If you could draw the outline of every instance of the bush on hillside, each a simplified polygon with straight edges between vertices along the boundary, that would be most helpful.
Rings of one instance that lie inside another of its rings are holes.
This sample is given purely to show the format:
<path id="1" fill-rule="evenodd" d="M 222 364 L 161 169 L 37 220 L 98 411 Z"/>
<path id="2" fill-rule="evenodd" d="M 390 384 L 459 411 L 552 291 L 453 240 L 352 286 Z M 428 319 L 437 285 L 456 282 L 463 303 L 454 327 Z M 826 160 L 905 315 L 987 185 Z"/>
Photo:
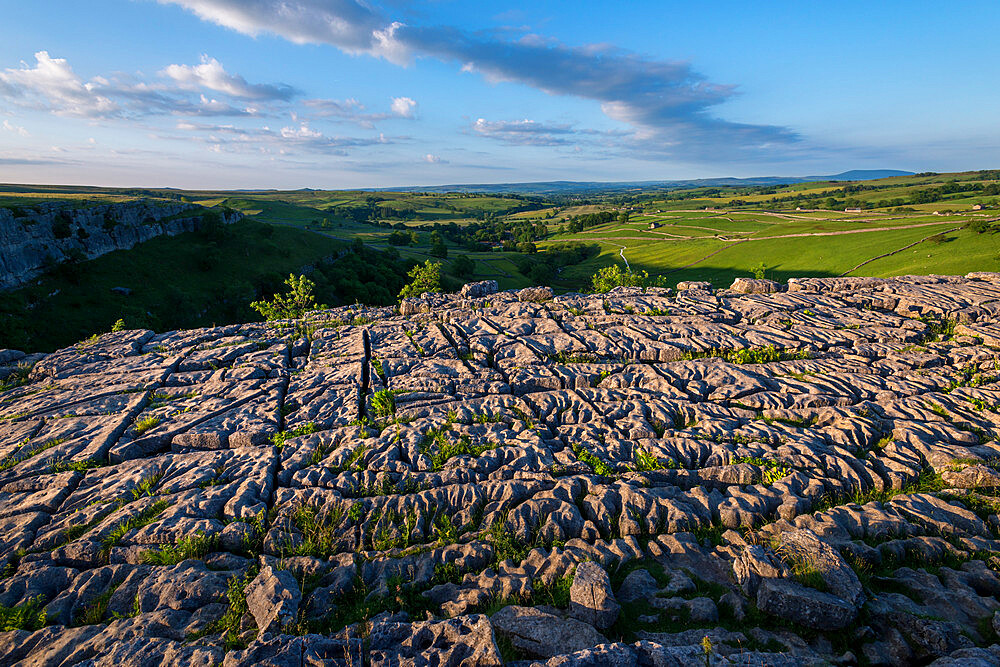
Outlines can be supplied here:
<path id="1" fill-rule="evenodd" d="M 326 307 L 317 305 L 314 294 L 315 284 L 304 275 L 296 277 L 291 273 L 285 283 L 290 288 L 286 294 L 275 294 L 271 301 L 255 301 L 250 304 L 252 308 L 258 312 L 268 321 L 301 318 L 309 311 Z"/>
<path id="2" fill-rule="evenodd" d="M 441 284 L 441 263 L 428 260 L 422 265 L 416 265 L 407 273 L 411 280 L 399 293 L 400 298 L 416 297 L 426 292 L 436 293 L 442 291 Z"/>

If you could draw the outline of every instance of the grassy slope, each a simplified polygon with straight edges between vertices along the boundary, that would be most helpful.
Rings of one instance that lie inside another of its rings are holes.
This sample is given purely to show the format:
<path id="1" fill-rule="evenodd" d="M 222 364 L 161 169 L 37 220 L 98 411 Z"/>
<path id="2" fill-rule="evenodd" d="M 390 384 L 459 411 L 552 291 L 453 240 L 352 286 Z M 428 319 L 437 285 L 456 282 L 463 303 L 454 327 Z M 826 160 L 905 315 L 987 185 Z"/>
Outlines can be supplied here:
<path id="1" fill-rule="evenodd" d="M 830 236 L 783 238 L 735 243 L 706 238 L 679 241 L 619 240 L 603 242 L 601 255 L 577 266 L 568 268 L 561 276 L 566 286 L 577 285 L 605 265 L 620 262 L 620 245 L 626 245 L 625 255 L 634 270 L 646 270 L 652 275 L 665 275 L 670 285 L 682 280 L 708 280 L 719 286 L 729 285 L 735 277 L 749 275 L 753 267 L 763 262 L 767 269 L 767 277 L 779 280 L 800 276 L 833 276 L 842 274 L 866 259 L 896 250 L 931 235 L 962 223 L 953 221 L 926 227 Z M 853 275 L 889 276 L 910 273 L 940 273 L 963 274 L 973 270 L 1000 271 L 1000 233 L 976 234 L 964 228 L 944 235 L 950 240 L 939 245 L 928 241 L 899 254 L 867 264 Z M 812 229 L 797 222 L 787 228 L 776 226 L 753 236 L 772 236 L 782 233 L 801 233 Z M 690 268 L 681 268 L 716 251 L 721 251 Z M 815 231 L 830 230 L 833 223 L 826 222 L 816 226 Z M 844 228 L 856 228 L 854 224 L 844 223 Z M 614 231 L 615 238 L 626 235 Z M 583 238 L 585 234 L 564 237 Z"/>
<path id="2" fill-rule="evenodd" d="M 90 332 L 107 332 L 118 318 L 124 318 L 129 327 L 147 327 L 160 330 L 257 319 L 248 306 L 261 286 L 278 287 L 284 277 L 306 265 L 337 252 L 344 243 L 294 229 L 274 227 L 249 220 L 228 227 L 225 237 L 213 241 L 195 233 L 153 239 L 129 251 L 117 251 L 80 265 L 78 269 L 44 277 L 39 284 L 0 294 L 0 346 L 45 351 L 71 344 Z M 110 292 L 117 285 L 134 291 L 129 297 Z"/>

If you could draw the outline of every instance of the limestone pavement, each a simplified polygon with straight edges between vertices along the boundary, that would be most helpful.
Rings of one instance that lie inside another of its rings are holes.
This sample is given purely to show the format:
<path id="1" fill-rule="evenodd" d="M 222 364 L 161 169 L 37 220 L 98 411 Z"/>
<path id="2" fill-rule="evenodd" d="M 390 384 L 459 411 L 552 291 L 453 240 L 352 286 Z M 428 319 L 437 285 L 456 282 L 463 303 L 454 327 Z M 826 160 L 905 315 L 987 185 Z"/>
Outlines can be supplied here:
<path id="1" fill-rule="evenodd" d="M 311 313 L 307 319 L 170 332 L 116 331 L 45 356 L 0 351 L 0 454 L 0 665 L 599 665 L 998 664 L 1000 620 L 1000 498 L 1000 273 L 964 276 L 739 281 L 726 291 L 695 282 L 679 290 L 620 288 L 604 295 L 554 295 L 546 287 L 499 293 L 493 283 L 467 285 L 462 293 L 405 300 L 398 309 L 355 306 Z"/>

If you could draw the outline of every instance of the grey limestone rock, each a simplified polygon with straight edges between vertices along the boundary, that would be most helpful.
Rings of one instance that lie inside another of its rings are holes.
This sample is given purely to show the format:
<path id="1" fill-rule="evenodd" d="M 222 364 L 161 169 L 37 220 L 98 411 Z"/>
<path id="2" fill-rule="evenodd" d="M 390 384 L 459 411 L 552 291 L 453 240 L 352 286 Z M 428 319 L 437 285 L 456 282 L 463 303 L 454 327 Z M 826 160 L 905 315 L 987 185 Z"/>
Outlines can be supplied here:
<path id="1" fill-rule="evenodd" d="M 554 294 L 551 288 L 547 287 L 528 287 L 517 292 L 518 301 L 527 302 L 542 303 L 554 299 Z"/>
<path id="2" fill-rule="evenodd" d="M 634 602 L 640 600 L 647 600 L 653 597 L 656 593 L 659 587 L 655 579 L 646 569 L 640 568 L 633 571 L 626 576 L 617 592 L 616 598 L 624 603 Z"/>
<path id="3" fill-rule="evenodd" d="M 512 605 L 504 608 L 492 616 L 490 620 L 496 632 L 508 638 L 515 647 L 533 655 L 546 658 L 587 649 L 607 642 L 606 638 L 591 625 L 572 618 L 561 618 L 534 608 Z"/>
<path id="4" fill-rule="evenodd" d="M 460 296 L 467 298 L 481 298 L 498 292 L 498 283 L 494 280 L 487 280 L 472 283 L 468 283 L 463 286 L 459 292 Z"/>
<path id="5" fill-rule="evenodd" d="M 570 612 L 573 617 L 588 623 L 601 630 L 607 629 L 616 621 L 621 608 L 615 599 L 607 572 L 597 564 L 589 561 L 580 564 L 575 573 L 570 591 Z"/>
<path id="6" fill-rule="evenodd" d="M 247 605 L 256 623 L 261 635 L 278 632 L 283 628 L 296 620 L 301 599 L 301 591 L 293 574 L 287 570 L 277 570 L 270 565 L 266 565 L 248 586 L 245 592 Z"/>

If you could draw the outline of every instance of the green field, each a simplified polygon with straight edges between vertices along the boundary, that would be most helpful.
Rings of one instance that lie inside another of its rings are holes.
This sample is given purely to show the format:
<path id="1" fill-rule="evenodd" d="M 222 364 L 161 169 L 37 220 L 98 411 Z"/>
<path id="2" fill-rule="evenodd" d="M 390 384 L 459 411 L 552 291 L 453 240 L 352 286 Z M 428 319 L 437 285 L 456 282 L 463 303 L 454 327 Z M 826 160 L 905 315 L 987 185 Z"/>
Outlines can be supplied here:
<path id="1" fill-rule="evenodd" d="M 44 186 L 0 186 L 0 206 L 23 208 L 52 199 L 77 207 L 140 198 L 230 207 L 247 217 L 222 240 L 207 240 L 196 233 L 161 239 L 57 271 L 29 287 L 0 294 L 0 347 L 52 348 L 107 328 L 121 316 L 131 325 L 163 329 L 253 319 L 248 302 L 281 288 L 280 279 L 346 247 L 354 253 L 317 276 L 328 303 L 391 303 L 408 267 L 429 259 L 442 262 L 448 288 L 470 280 L 496 279 L 505 290 L 545 282 L 560 291 L 586 290 L 595 271 L 625 258 L 633 271 L 645 271 L 671 285 L 683 280 L 708 280 L 723 287 L 763 264 L 765 277 L 783 281 L 790 277 L 1000 271 L 1000 171 L 898 177 L 856 183 L 830 182 L 771 187 L 691 188 L 668 192 L 551 197 L 349 191 L 198 192 Z M 605 212 L 602 221 L 570 232 L 570 222 Z M 566 264 L 567 249 L 589 244 L 594 251 Z M 472 259 L 472 273 L 457 275 L 456 258 Z M 116 286 L 130 287 L 134 293 L 128 298 L 110 292 Z"/>

